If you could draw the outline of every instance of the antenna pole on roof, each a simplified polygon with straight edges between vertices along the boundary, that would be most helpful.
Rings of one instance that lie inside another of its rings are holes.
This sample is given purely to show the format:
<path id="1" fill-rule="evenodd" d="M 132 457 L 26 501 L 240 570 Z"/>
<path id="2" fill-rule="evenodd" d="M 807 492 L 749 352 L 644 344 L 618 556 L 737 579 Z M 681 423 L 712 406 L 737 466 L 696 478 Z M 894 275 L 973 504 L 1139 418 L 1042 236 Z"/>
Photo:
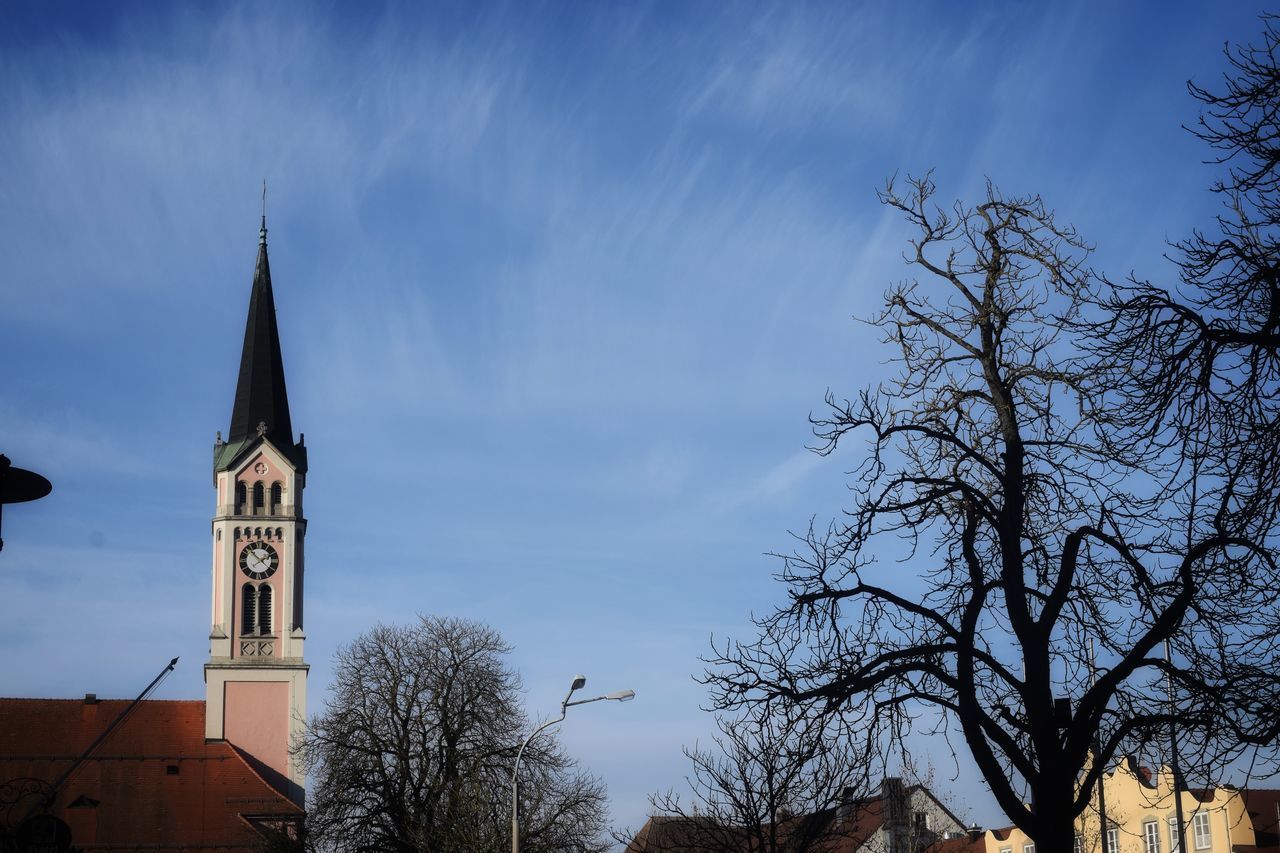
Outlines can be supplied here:
<path id="1" fill-rule="evenodd" d="M 1175 690 L 1174 667 L 1172 656 L 1171 636 L 1166 636 L 1164 643 L 1166 663 L 1166 683 L 1168 695 L 1170 748 L 1171 752 L 1171 768 L 1175 806 L 1176 834 L 1171 839 L 1171 844 L 1177 844 L 1175 853 L 1182 853 L 1186 852 L 1185 819 L 1182 795 L 1183 785 L 1178 746 L 1178 708 Z M 1199 457 L 1194 460 L 1191 482 L 1190 511 L 1188 515 L 1186 537 L 1186 546 L 1189 553 L 1191 548 L 1198 496 Z"/>
<path id="2" fill-rule="evenodd" d="M 175 657 L 166 666 L 150 683 L 83 752 L 63 774 L 51 785 L 49 790 L 31 814 L 46 810 L 51 807 L 61 786 L 88 758 L 92 753 L 124 720 L 140 702 L 144 700 L 177 665 L 179 658 Z"/>
<path id="3" fill-rule="evenodd" d="M 1177 716 L 1177 709 L 1172 671 L 1173 670 L 1171 642 L 1166 637 L 1165 644 L 1165 653 L 1169 668 L 1167 675 L 1168 698 L 1170 713 L 1171 773 L 1173 777 L 1173 789 L 1175 801 L 1175 818 L 1177 825 L 1176 832 L 1170 843 L 1178 845 L 1173 853 L 1182 853 L 1186 850 L 1185 843 L 1185 820 L 1182 796 L 1182 777 L 1178 749 L 1176 720 Z"/>
<path id="4" fill-rule="evenodd" d="M 1102 853 L 1120 853 L 1112 848 L 1109 834 L 1110 830 L 1107 814 L 1105 795 L 1106 771 L 1104 762 L 1097 782 L 1098 792 L 1098 807 L 1100 824 L 1101 846 Z M 1097 673 L 1094 655 L 1094 644 L 1091 636 L 1088 643 L 1089 653 L 1089 664 L 1092 682 L 1096 685 Z M 1094 736 L 1094 762 L 1102 761 L 1100 754 L 1101 748 L 1101 738 L 1099 733 L 1095 731 Z"/>

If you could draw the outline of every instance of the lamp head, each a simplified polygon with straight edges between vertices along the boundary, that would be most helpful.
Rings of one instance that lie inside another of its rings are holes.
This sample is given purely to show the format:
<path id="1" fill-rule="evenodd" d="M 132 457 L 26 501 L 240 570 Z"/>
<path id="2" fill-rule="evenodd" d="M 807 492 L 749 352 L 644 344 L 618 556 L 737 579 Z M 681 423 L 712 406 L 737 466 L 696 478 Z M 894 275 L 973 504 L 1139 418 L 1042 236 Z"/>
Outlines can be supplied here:
<path id="1" fill-rule="evenodd" d="M 578 675 L 573 678 L 570 689 L 570 693 L 578 690 L 584 687 L 586 684 L 587 678 L 583 675 Z"/>
<path id="2" fill-rule="evenodd" d="M 630 701 L 635 698 L 635 692 L 629 689 L 608 694 L 605 698 L 610 700 L 614 700 L 623 702 Z"/>

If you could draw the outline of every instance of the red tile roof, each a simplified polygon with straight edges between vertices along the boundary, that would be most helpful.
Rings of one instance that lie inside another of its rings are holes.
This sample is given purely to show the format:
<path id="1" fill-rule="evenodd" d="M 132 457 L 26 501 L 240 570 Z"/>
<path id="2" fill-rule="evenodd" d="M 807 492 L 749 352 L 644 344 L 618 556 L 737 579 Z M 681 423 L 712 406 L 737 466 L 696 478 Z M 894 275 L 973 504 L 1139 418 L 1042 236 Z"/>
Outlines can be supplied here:
<path id="1" fill-rule="evenodd" d="M 876 797 L 855 801 L 842 817 L 840 809 L 833 808 L 789 819 L 785 824 L 779 823 L 781 838 L 787 846 L 805 847 L 807 841 L 816 853 L 852 853 L 864 845 L 885 823 L 884 799 Z M 750 833 L 744 830 L 719 826 L 706 816 L 668 816 L 656 815 L 649 818 L 625 849 L 625 853 L 692 853 L 736 847 L 734 835 L 740 836 L 740 849 L 744 851 L 755 849 Z"/>
<path id="2" fill-rule="evenodd" d="M 262 835 L 252 827 L 255 820 L 299 821 L 304 811 L 260 777 L 230 743 L 204 741 L 204 701 L 147 701 L 140 703 L 61 787 L 50 812 L 71 825 L 74 845 L 85 850 L 140 846 L 191 851 L 244 849 L 262 842 Z M 0 784 L 27 777 L 50 783 L 57 779 L 129 704 L 128 700 L 103 700 L 90 704 L 82 700 L 0 699 Z M 0 813 L 0 822 L 18 822 L 22 815 Z M 18 807 L 24 814 L 29 808 L 30 798 Z"/>

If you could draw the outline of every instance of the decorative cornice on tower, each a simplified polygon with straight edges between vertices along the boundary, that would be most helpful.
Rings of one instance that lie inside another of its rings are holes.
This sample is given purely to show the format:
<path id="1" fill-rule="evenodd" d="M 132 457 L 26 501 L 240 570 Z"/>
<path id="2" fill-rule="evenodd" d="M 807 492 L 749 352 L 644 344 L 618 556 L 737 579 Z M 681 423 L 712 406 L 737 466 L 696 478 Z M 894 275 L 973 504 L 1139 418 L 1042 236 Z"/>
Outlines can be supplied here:
<path id="1" fill-rule="evenodd" d="M 265 437 L 294 463 L 300 472 L 306 469 L 306 454 L 301 442 L 295 444 L 293 440 L 281 349 L 272 290 L 266 239 L 267 231 L 264 213 L 260 230 L 260 240 L 248 311 L 240 368 L 229 432 L 225 443 L 215 446 L 215 469 L 220 469 L 229 464 L 260 437 Z"/>

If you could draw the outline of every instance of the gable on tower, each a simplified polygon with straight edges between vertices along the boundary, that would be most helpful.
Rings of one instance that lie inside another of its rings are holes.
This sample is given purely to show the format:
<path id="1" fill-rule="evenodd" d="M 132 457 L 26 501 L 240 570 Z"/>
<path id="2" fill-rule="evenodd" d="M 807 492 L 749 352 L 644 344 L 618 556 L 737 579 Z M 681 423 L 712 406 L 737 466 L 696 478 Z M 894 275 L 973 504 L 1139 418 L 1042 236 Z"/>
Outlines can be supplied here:
<path id="1" fill-rule="evenodd" d="M 215 461 L 214 482 L 219 491 L 219 515 L 293 515 L 300 511 L 300 501 L 305 479 L 304 473 L 296 468 L 292 458 L 266 438 L 241 445 L 234 457 L 230 454 L 219 464 Z M 218 452 L 224 445 L 219 445 L 214 448 L 216 461 Z"/>

